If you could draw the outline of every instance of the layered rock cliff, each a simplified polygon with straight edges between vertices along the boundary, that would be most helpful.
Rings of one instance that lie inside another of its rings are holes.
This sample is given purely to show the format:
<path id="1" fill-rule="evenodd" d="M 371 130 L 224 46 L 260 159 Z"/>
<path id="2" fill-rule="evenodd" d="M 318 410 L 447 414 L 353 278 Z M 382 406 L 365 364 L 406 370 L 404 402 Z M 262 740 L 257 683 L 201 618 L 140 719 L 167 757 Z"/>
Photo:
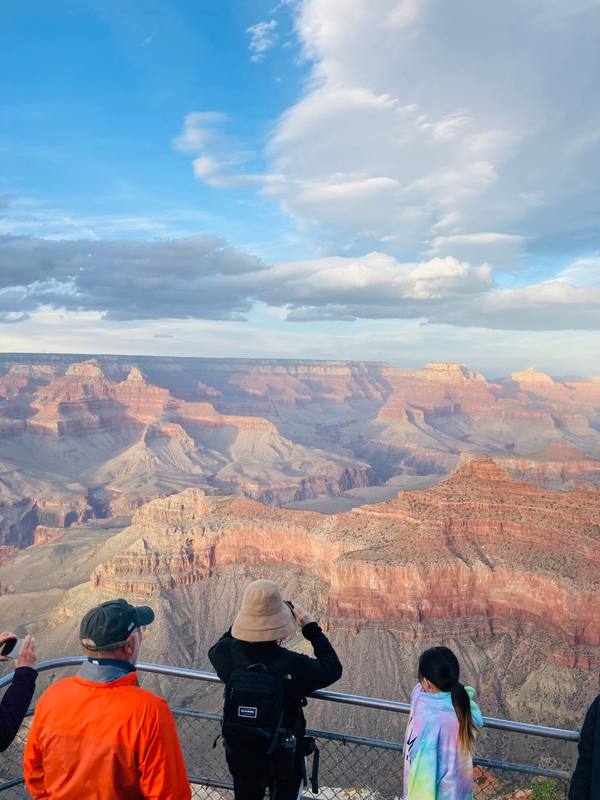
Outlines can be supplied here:
<path id="1" fill-rule="evenodd" d="M 36 524 L 56 526 L 27 515 L 33 505 L 48 500 L 69 503 L 72 495 L 87 502 L 87 516 L 129 515 L 150 498 L 195 487 L 217 494 L 241 494 L 275 505 L 304 503 L 316 497 L 313 507 L 330 511 L 392 495 L 396 488 L 432 484 L 451 474 L 464 456 L 486 454 L 503 461 L 512 477 L 553 489 L 590 489 L 600 487 L 600 379 L 556 379 L 535 370 L 521 370 L 504 379 L 489 380 L 462 364 L 431 363 L 422 369 L 404 370 L 381 363 L 103 357 L 33 356 L 0 356 L 0 444 L 0 541 L 31 542 Z"/>
<path id="2" fill-rule="evenodd" d="M 552 489 L 585 489 L 594 490 L 600 483 L 600 459 L 591 459 L 579 449 L 565 442 L 557 442 L 534 454 L 529 458 L 506 458 L 502 460 L 502 464 L 512 477 Z"/>
<path id="3" fill-rule="evenodd" d="M 135 544 L 97 567 L 91 583 L 111 593 L 152 596 L 210 578 L 231 565 L 267 566 L 296 570 L 321 582 L 327 619 L 336 629 L 385 628 L 404 640 L 446 637 L 530 636 L 551 660 L 586 670 L 600 666 L 599 521 L 596 492 L 550 492 L 512 480 L 489 458 L 465 463 L 450 479 L 424 491 L 401 492 L 396 499 L 333 516 L 269 508 L 247 499 L 208 497 L 196 489 L 153 501 L 136 511 L 128 537 Z"/>

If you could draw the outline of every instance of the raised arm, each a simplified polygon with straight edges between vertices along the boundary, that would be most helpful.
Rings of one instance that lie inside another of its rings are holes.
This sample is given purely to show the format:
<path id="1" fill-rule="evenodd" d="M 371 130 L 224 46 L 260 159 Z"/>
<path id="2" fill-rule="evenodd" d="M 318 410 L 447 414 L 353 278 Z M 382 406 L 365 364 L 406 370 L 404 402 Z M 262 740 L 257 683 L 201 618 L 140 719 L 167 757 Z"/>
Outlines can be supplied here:
<path id="1" fill-rule="evenodd" d="M 14 739 L 22 723 L 34 694 L 37 672 L 34 667 L 36 663 L 36 653 L 35 642 L 31 636 L 27 636 L 20 654 L 15 663 L 15 670 L 12 682 L 4 694 L 0 703 L 0 751 L 6 750 Z M 0 638 L 9 636 L 13 634 L 1 634 Z"/>
<path id="2" fill-rule="evenodd" d="M 342 665 L 331 643 L 311 614 L 295 604 L 293 609 L 297 622 L 301 627 L 303 636 L 312 644 L 315 657 L 301 656 L 295 667 L 296 677 L 304 693 L 309 693 L 318 689 L 324 688 L 339 680 L 342 674 Z"/>

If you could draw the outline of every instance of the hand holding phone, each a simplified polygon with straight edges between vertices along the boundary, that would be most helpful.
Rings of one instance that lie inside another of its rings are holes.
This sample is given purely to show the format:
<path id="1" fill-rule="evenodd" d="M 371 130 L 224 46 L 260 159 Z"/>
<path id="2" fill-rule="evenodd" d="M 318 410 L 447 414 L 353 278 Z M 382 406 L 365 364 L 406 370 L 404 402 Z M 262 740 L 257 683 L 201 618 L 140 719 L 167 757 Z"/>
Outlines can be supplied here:
<path id="1" fill-rule="evenodd" d="M 16 668 L 26 666 L 34 668 L 37 660 L 37 652 L 35 640 L 29 635 L 24 638 L 20 638 L 11 632 L 4 632 L 0 634 L 0 661 L 14 660 Z"/>
<path id="2" fill-rule="evenodd" d="M 13 632 L 7 631 L 0 633 L 0 661 L 8 661 L 9 653 L 13 650 L 18 638 Z"/>
<path id="3" fill-rule="evenodd" d="M 37 648 L 35 640 L 31 635 L 27 635 L 22 642 L 18 656 L 16 656 L 15 665 L 16 668 L 23 667 L 28 667 L 35 669 L 37 661 Z"/>
<path id="4" fill-rule="evenodd" d="M 300 628 L 302 628 L 310 622 L 316 621 L 313 615 L 309 612 L 296 604 L 295 604 L 290 601 L 286 601 L 292 611 L 296 621 Z"/>

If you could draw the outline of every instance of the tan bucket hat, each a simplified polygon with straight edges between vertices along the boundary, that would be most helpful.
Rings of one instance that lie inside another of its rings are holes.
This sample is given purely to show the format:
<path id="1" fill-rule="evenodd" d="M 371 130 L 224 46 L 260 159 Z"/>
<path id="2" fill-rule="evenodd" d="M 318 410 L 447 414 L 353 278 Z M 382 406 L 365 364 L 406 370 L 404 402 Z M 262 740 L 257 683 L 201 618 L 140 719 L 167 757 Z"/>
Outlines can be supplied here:
<path id="1" fill-rule="evenodd" d="M 279 587 L 275 582 L 268 580 L 256 580 L 249 584 L 244 591 L 240 610 L 232 626 L 231 632 L 233 637 L 240 640 L 250 642 L 267 642 L 286 638 L 297 630 L 297 625 L 291 610 L 282 599 Z"/>

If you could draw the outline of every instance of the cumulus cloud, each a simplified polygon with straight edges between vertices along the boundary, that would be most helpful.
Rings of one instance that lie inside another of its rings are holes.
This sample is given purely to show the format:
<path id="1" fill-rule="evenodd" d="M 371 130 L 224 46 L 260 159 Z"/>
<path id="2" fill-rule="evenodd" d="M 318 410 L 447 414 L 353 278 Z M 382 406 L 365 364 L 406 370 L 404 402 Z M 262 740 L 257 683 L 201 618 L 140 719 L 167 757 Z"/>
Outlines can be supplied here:
<path id="1" fill-rule="evenodd" d="M 107 319 L 203 318 L 210 319 L 233 319 L 248 311 L 253 305 L 253 283 L 265 268 L 258 258 L 229 247 L 220 237 L 199 236 L 186 239 L 149 242 L 125 241 L 54 241 L 24 237 L 0 236 L 0 309 L 15 312 L 28 312 L 44 305 L 71 310 L 93 310 L 102 312 Z"/>
<path id="2" fill-rule="evenodd" d="M 49 240 L 15 236 L 0 237 L 0 323 L 20 322 L 41 308 L 94 313 L 113 321 L 175 319 L 240 320 L 259 306 L 271 309 L 276 318 L 297 322 L 343 320 L 419 320 L 431 324 L 523 330 L 600 329 L 600 287 L 590 279 L 593 265 L 577 262 L 569 269 L 545 283 L 509 289 L 497 287 L 489 264 L 476 265 L 448 256 L 406 263 L 376 251 L 360 257 L 327 257 L 266 265 L 256 257 L 231 247 L 219 237 L 207 236 L 145 242 L 127 241 Z M 583 286 L 582 269 L 589 278 Z"/>
<path id="3" fill-rule="evenodd" d="M 600 246 L 600 221 L 596 197 L 600 173 L 600 102 L 599 91 L 600 53 L 595 34 L 600 23 L 600 6 L 591 0 L 545 3 L 534 0 L 514 0 L 475 8 L 469 0 L 381 0 L 374 14 L 371 0 L 347 0 L 341 15 L 338 0 L 302 0 L 296 6 L 296 34 L 313 69 L 303 97 L 283 113 L 274 128 L 266 152 L 271 165 L 266 175 L 249 174 L 242 162 L 211 149 L 200 134 L 196 139 L 195 177 L 219 189 L 253 185 L 275 197 L 322 253 L 361 252 L 381 248 L 403 259 L 436 256 L 488 261 L 498 267 L 514 268 L 523 264 L 524 251 L 555 251 L 558 238 L 562 249 Z M 249 28 L 256 59 L 263 55 L 275 31 L 275 19 Z"/>
<path id="4" fill-rule="evenodd" d="M 483 327 L 495 329 L 540 331 L 555 330 L 600 330 L 600 288 L 581 288 L 556 280 L 517 288 L 499 290 L 480 297 L 477 304 L 469 305 L 459 304 L 443 309 L 437 320 L 459 327 Z"/>
<path id="5" fill-rule="evenodd" d="M 464 257 L 466 244 L 477 245 L 477 257 L 484 253 L 514 265 L 525 240 L 540 240 L 567 216 L 564 236 L 573 235 L 574 206 L 589 211 L 591 187 L 597 182 L 600 166 L 597 83 L 590 78 L 599 71 L 600 58 L 589 29 L 598 19 L 598 6 L 577 2 L 560 21 L 536 0 L 517 0 L 474 12 L 471 3 L 448 4 L 423 0 L 383 0 L 374 15 L 369 0 L 351 0 L 351 11 L 341 16 L 334 0 L 303 0 L 296 27 L 307 56 L 314 61 L 312 85 L 306 96 L 282 116 L 270 146 L 275 171 L 283 176 L 278 189 L 286 208 L 304 225 L 312 226 L 333 248 L 362 241 L 395 240 L 426 253 Z M 369 209 L 352 200 L 356 187 L 369 187 Z M 577 41 L 578 59 L 562 59 L 560 74 L 556 69 L 556 53 L 568 52 Z M 492 230 L 496 240 L 482 238 Z"/>
<path id="6" fill-rule="evenodd" d="M 255 62 L 259 62 L 263 60 L 267 52 L 276 44 L 278 37 L 276 30 L 278 23 L 274 18 L 269 21 L 262 21 L 247 28 L 246 31 L 250 36 L 250 41 L 249 48 L 251 55 L 251 61 Z"/>
<path id="7" fill-rule="evenodd" d="M 263 288 L 261 299 L 273 305 L 286 305 L 290 310 L 289 319 L 298 321 L 312 319 L 401 318 L 426 317 L 435 312 L 437 307 L 459 296 L 467 296 L 484 292 L 493 286 L 490 268 L 486 265 L 475 267 L 452 258 L 434 259 L 427 262 L 403 264 L 384 254 L 375 252 L 356 259 L 332 257 L 300 262 L 286 262 L 275 265 L 269 272 L 270 285 Z"/>

